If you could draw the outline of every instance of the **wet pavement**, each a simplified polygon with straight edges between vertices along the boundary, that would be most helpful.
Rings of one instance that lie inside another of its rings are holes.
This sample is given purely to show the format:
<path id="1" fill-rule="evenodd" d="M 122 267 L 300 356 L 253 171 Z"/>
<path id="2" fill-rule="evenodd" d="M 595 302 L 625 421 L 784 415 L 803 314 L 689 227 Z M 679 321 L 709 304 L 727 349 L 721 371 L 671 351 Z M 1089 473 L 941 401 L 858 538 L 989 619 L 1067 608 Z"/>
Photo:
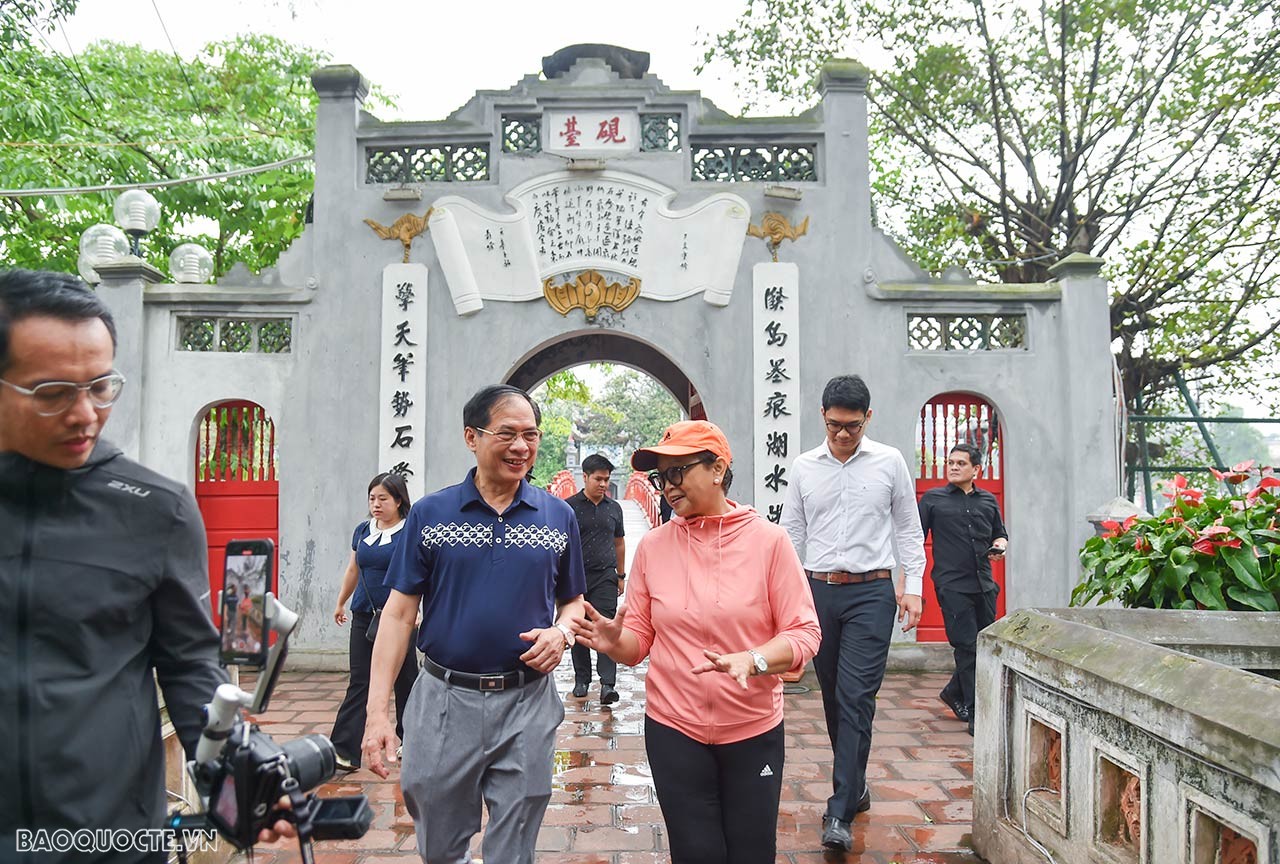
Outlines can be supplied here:
<path id="1" fill-rule="evenodd" d="M 895 674 L 887 677 L 879 698 L 869 773 L 873 802 L 870 812 L 859 814 L 853 824 L 854 851 L 849 854 L 823 852 L 819 842 L 821 819 L 830 790 L 830 751 L 819 694 L 810 671 L 799 685 L 809 690 L 785 696 L 787 751 L 778 835 L 778 863 L 843 862 L 850 864 L 977 864 L 980 860 L 969 848 L 971 813 L 972 739 L 936 698 L 947 676 L 936 674 Z M 574 676 L 567 653 L 555 676 L 567 708 L 556 755 L 555 791 L 538 839 L 538 864 L 656 864 L 670 861 L 663 822 L 652 785 L 643 742 L 643 669 L 619 669 L 620 704 L 600 706 L 597 683 L 583 700 L 569 696 Z M 404 810 L 395 772 L 386 782 L 361 769 L 321 788 L 321 795 L 367 794 L 376 813 L 372 829 L 359 841 L 329 841 L 317 844 L 316 864 L 381 864 L 418 862 L 411 819 Z M 328 733 L 345 688 L 344 673 L 284 673 L 271 710 L 260 718 L 264 730 L 281 740 L 312 732 Z M 296 845 L 259 846 L 254 862 L 277 864 L 299 861 Z M 480 838 L 478 834 L 471 853 L 480 861 Z"/>

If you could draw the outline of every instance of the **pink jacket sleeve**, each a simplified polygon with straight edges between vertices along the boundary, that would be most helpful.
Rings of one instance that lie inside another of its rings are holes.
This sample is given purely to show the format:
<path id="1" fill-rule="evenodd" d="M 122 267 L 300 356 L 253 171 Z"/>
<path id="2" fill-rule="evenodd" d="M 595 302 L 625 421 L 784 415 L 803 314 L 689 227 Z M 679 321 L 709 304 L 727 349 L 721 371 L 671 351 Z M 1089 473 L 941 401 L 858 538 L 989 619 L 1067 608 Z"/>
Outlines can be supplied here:
<path id="1" fill-rule="evenodd" d="M 624 627 L 635 635 L 640 645 L 640 653 L 635 662 L 637 664 L 648 656 L 655 636 L 651 618 L 651 597 L 646 570 L 645 538 L 642 538 L 637 547 L 627 579 L 625 606 L 627 610 Z"/>
<path id="2" fill-rule="evenodd" d="M 789 671 L 799 671 L 816 653 L 821 641 L 821 631 L 808 580 L 796 552 L 787 535 L 780 530 L 775 538 L 769 576 L 769 593 L 777 634 L 784 637 L 791 645 L 794 661 Z"/>

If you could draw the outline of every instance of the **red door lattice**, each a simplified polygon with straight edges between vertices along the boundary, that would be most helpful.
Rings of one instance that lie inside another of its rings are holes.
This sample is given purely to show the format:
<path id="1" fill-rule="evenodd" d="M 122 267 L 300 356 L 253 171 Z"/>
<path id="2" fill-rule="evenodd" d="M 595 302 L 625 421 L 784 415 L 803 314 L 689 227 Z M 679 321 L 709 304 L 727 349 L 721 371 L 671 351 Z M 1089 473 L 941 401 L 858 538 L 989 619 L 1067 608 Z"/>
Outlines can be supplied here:
<path id="1" fill-rule="evenodd" d="M 195 453 L 195 494 L 207 531 L 211 605 L 215 623 L 220 624 L 221 611 L 217 601 L 222 591 L 225 546 L 228 540 L 270 538 L 276 546 L 272 590 L 279 595 L 278 462 L 274 422 L 262 407 L 252 402 L 237 401 L 221 403 L 211 408 L 198 423 Z"/>

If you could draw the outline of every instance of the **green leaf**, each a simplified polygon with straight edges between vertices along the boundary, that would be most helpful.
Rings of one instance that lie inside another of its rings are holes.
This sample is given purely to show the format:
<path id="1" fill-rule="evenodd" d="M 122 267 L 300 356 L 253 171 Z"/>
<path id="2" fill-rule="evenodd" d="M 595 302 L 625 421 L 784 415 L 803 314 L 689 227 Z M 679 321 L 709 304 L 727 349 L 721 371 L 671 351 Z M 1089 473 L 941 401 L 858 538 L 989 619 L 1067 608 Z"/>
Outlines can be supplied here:
<path id="1" fill-rule="evenodd" d="M 1275 612 L 1280 611 L 1276 596 L 1270 592 L 1250 590 L 1237 586 L 1229 586 L 1226 592 L 1229 596 L 1244 605 L 1257 610 L 1267 612 Z"/>
<path id="2" fill-rule="evenodd" d="M 1239 549 L 1224 548 L 1220 549 L 1220 554 L 1235 575 L 1247 588 L 1257 591 L 1264 590 L 1261 581 L 1261 573 L 1258 561 L 1251 548 L 1243 547 Z"/>
<path id="3" fill-rule="evenodd" d="M 1228 609 L 1226 601 L 1221 592 L 1221 584 L 1220 579 L 1216 585 L 1209 584 L 1208 580 L 1192 582 L 1189 587 L 1192 595 L 1202 604 L 1210 610 L 1224 610 Z"/>

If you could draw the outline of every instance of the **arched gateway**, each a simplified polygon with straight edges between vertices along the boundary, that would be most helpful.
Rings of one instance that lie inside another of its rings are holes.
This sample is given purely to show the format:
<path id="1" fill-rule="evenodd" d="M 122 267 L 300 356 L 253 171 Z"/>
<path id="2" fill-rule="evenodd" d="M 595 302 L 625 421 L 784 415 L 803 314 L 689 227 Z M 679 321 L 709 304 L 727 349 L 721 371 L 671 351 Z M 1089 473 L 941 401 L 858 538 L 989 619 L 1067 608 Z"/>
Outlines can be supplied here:
<path id="1" fill-rule="evenodd" d="M 1076 577 L 1075 550 L 1089 530 L 1084 515 L 1116 493 L 1106 286 L 1096 259 L 1072 255 L 1055 266 L 1050 283 L 1009 286 L 930 278 L 872 223 L 867 132 L 867 70 L 847 60 L 828 63 L 819 77 L 817 105 L 795 118 L 737 120 L 692 91 L 673 91 L 647 71 L 648 55 L 605 46 L 574 46 L 505 91 L 482 91 L 444 121 L 384 123 L 361 109 L 370 84 L 352 67 L 328 66 L 312 75 L 318 98 L 314 218 L 275 270 L 256 276 L 234 269 L 216 286 L 160 285 L 160 274 L 145 266 L 106 266 L 102 290 L 121 320 L 121 368 L 132 382 L 111 421 L 117 441 L 171 476 L 190 476 L 195 451 L 190 419 L 202 407 L 227 398 L 253 399 L 290 435 L 279 451 L 280 591 L 302 614 L 297 654 L 344 663 L 344 636 L 328 618 L 369 477 L 380 469 L 403 468 L 415 494 L 458 481 L 471 462 L 459 429 L 462 404 L 480 385 L 505 380 L 528 384 L 582 360 L 610 358 L 656 376 L 694 415 L 699 404 L 725 429 L 735 454 L 736 496 L 778 519 L 794 456 L 824 440 L 818 402 L 824 381 L 838 372 L 863 373 L 873 393 L 873 436 L 912 455 L 920 406 L 940 392 L 980 392 L 1001 409 L 1010 545 L 1008 607 L 1063 604 Z"/>

